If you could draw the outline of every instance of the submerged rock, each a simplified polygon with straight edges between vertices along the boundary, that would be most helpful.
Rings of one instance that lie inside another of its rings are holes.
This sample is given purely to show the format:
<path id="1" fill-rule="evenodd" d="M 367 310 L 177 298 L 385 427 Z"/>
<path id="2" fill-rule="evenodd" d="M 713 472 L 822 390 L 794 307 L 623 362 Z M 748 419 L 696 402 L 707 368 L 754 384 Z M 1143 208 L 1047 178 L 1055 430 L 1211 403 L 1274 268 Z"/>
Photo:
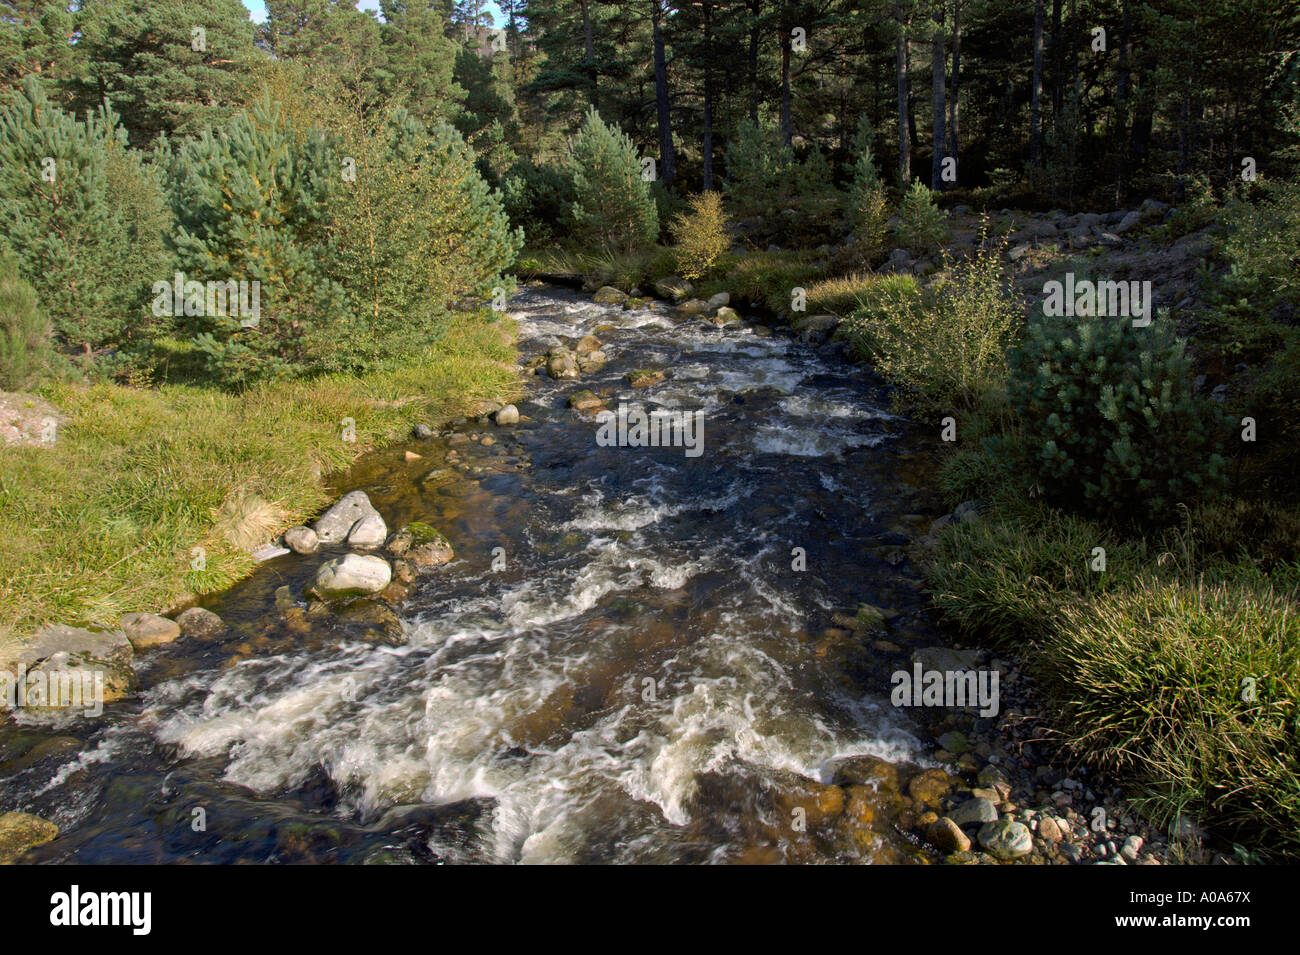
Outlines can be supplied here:
<path id="1" fill-rule="evenodd" d="M 449 562 L 454 558 L 454 550 L 446 537 L 431 525 L 421 522 L 412 522 L 401 529 L 390 538 L 387 545 L 388 552 L 394 556 L 404 558 L 408 566 L 418 570 L 440 566 Z"/>
<path id="2" fill-rule="evenodd" d="M 0 816 L 0 865 L 11 865 L 28 850 L 52 841 L 59 833 L 58 827 L 54 824 L 31 814 L 20 812 L 7 812 Z"/>
<path id="3" fill-rule="evenodd" d="M 632 388 L 639 388 L 652 386 L 665 380 L 665 374 L 661 371 L 649 369 L 638 369 L 627 373 L 626 380 Z"/>
<path id="4" fill-rule="evenodd" d="M 379 594 L 391 583 L 391 568 L 387 561 L 376 556 L 348 554 L 328 561 L 319 568 L 308 590 L 309 594 L 325 600 L 332 600 Z"/>
<path id="5" fill-rule="evenodd" d="M 583 390 L 570 396 L 567 401 L 568 407 L 581 412 L 586 412 L 596 410 L 604 405 L 604 400 L 589 390 Z"/>

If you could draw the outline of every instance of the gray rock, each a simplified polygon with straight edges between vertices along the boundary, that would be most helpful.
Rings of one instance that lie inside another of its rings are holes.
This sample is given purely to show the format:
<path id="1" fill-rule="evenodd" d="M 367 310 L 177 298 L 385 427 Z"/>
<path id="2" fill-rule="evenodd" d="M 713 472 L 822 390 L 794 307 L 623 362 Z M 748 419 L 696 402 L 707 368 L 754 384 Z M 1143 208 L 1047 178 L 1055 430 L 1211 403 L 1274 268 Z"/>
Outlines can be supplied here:
<path id="1" fill-rule="evenodd" d="M 348 546 L 358 549 L 373 549 L 382 545 L 388 534 L 388 529 L 381 516 L 376 513 L 367 515 L 356 522 L 348 533 L 347 542 Z"/>
<path id="2" fill-rule="evenodd" d="M 1012 261 L 1018 261 L 1028 253 L 1031 247 L 1028 243 L 1023 243 L 1012 246 L 1008 252 L 1008 258 Z"/>
<path id="3" fill-rule="evenodd" d="M 138 612 L 125 614 L 118 623 L 135 650 L 171 643 L 181 635 L 181 627 L 174 621 L 153 613 Z"/>
<path id="4" fill-rule="evenodd" d="M 971 844 L 969 839 L 962 831 L 954 819 L 942 817 L 927 827 L 926 834 L 927 841 L 942 852 L 949 854 L 969 851 Z"/>
<path id="5" fill-rule="evenodd" d="M 611 305 L 620 304 L 628 298 L 628 295 L 620 290 L 611 286 L 602 286 L 593 296 L 593 302 L 597 304 L 602 304 Z"/>
<path id="6" fill-rule="evenodd" d="M 320 542 L 319 538 L 315 531 L 305 526 L 297 526 L 286 531 L 283 536 L 283 543 L 293 552 L 300 555 L 305 555 L 313 553 L 318 549 Z"/>
<path id="7" fill-rule="evenodd" d="M 742 319 L 738 312 L 728 306 L 724 305 L 717 308 L 712 320 L 713 324 L 723 326 L 742 323 Z"/>
<path id="8" fill-rule="evenodd" d="M 1141 213 L 1137 211 L 1133 211 L 1124 215 L 1122 219 L 1112 227 L 1111 233 L 1118 236 L 1122 236 L 1135 227 L 1141 222 L 1143 217 Z"/>
<path id="9" fill-rule="evenodd" d="M 980 829 L 977 835 L 978 842 L 986 851 L 1001 861 L 1009 861 L 1031 853 L 1033 846 L 1033 838 L 1028 828 L 1021 823 L 1005 819 L 985 823 Z"/>
<path id="10" fill-rule="evenodd" d="M 9 865 L 21 857 L 27 850 L 49 842 L 58 836 L 59 830 L 55 824 L 30 814 L 13 811 L 0 815 L 0 865 Z"/>
<path id="11" fill-rule="evenodd" d="M 193 607 L 183 612 L 174 619 L 185 636 L 208 637 L 218 634 L 226 628 L 224 622 L 216 613 L 200 607 Z"/>
<path id="12" fill-rule="evenodd" d="M 341 543 L 346 539 L 352 528 L 362 518 L 378 514 L 365 492 L 357 490 L 345 495 L 316 521 L 313 528 L 321 543 L 328 544 Z"/>
<path id="13" fill-rule="evenodd" d="M 392 575 L 391 567 L 386 560 L 376 556 L 349 554 L 324 562 L 318 570 L 308 590 L 308 594 L 326 600 L 341 599 L 378 594 L 390 584 Z"/>
<path id="14" fill-rule="evenodd" d="M 988 799 L 976 797 L 967 801 L 949 812 L 949 818 L 959 825 L 984 824 L 994 822 L 998 819 L 998 812 L 994 805 Z"/>
<path id="15" fill-rule="evenodd" d="M 707 303 L 710 308 L 715 310 L 730 304 L 730 298 L 729 293 L 724 291 L 716 294 L 709 298 Z"/>
<path id="16" fill-rule="evenodd" d="M 546 367 L 548 375 L 554 379 L 575 379 L 579 377 L 579 372 L 575 356 L 568 352 L 561 354 L 557 354 L 548 358 Z"/>
<path id="17" fill-rule="evenodd" d="M 517 408 L 514 404 L 508 404 L 495 413 L 494 420 L 498 426 L 512 425 L 519 423 L 519 412 Z"/>
<path id="18" fill-rule="evenodd" d="M 414 426 L 412 433 L 414 438 L 422 440 L 426 440 L 431 439 L 434 435 L 434 430 L 425 424 L 418 424 Z"/>
<path id="19" fill-rule="evenodd" d="M 1123 844 L 1120 853 L 1126 861 L 1132 863 L 1136 861 L 1144 845 L 1144 841 L 1140 836 L 1132 835 L 1127 838 Z"/>
<path id="20" fill-rule="evenodd" d="M 923 670 L 968 670 L 975 668 L 978 658 L 978 652 L 974 650 L 963 650 L 940 647 L 929 647 L 915 650 L 911 657 L 913 664 L 921 663 Z"/>
<path id="21" fill-rule="evenodd" d="M 255 561 L 261 563 L 266 562 L 291 553 L 290 549 L 278 546 L 274 544 L 268 544 L 250 553 L 252 557 Z"/>

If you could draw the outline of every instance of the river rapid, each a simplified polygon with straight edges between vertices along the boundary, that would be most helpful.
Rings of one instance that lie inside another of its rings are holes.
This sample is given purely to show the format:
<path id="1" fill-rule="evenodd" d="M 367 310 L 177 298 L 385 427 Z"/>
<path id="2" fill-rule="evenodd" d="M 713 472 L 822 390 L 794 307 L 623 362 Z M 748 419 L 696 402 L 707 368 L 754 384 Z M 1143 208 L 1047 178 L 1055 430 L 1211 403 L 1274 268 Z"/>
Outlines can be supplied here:
<path id="1" fill-rule="evenodd" d="M 755 323 L 721 328 L 658 304 L 626 310 L 550 287 L 532 287 L 510 302 L 524 360 L 590 333 L 601 339 L 609 364 L 579 381 L 528 377 L 517 426 L 461 420 L 434 437 L 368 455 L 334 481 L 334 491 L 365 490 L 391 530 L 418 519 L 441 529 L 456 549 L 455 561 L 419 578 L 399 606 L 309 607 L 301 589 L 332 551 L 270 560 L 241 585 L 204 603 L 230 625 L 221 638 L 182 640 L 138 658 L 141 693 L 98 719 L 51 727 L 27 718 L 0 731 L 0 809 L 20 808 L 56 822 L 62 835 L 31 854 L 40 862 L 921 862 L 926 852 L 895 821 L 904 801 L 885 783 L 835 787 L 838 761 L 863 754 L 912 768 L 929 765 L 930 737 L 889 701 L 891 672 L 907 665 L 907 649 L 931 643 L 918 576 L 905 547 L 941 510 L 924 483 L 933 440 L 890 412 L 886 391 L 870 371 Z M 603 446 L 596 417 L 566 408 L 569 395 L 594 390 L 611 410 L 701 412 L 701 448 Z M 856 635 L 831 619 L 864 602 L 887 611 L 888 632 Z M 664 370 L 665 382 L 634 390 L 623 376 L 642 368 Z"/>

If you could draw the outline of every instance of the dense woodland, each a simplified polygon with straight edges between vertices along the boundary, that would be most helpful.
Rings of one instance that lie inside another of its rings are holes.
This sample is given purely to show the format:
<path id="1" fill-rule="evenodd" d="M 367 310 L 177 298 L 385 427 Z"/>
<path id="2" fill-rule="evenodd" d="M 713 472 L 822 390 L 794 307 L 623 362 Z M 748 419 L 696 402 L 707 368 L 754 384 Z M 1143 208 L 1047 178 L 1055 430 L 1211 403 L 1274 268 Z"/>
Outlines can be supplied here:
<path id="1" fill-rule="evenodd" d="M 0 390 L 41 392 L 73 417 L 71 444 L 15 454 L 0 467 L 0 497 L 10 524 L 46 530 L 4 543 L 9 572 L 73 568 L 0 603 L 0 621 L 88 620 L 228 584 L 249 568 L 248 556 L 218 541 L 210 519 L 251 486 L 301 520 L 322 502 L 317 482 L 282 463 L 309 457 L 338 468 L 355 451 L 333 437 L 344 415 L 373 446 L 410 433 L 409 393 L 458 398 L 518 385 L 509 348 L 486 333 L 519 278 L 565 273 L 625 297 L 674 274 L 800 332 L 792 290 L 830 318 L 844 354 L 871 362 L 921 428 L 953 418 L 960 436 L 937 469 L 935 497 L 978 506 L 983 518 L 944 529 L 927 579 L 935 609 L 968 637 L 1025 655 L 1073 755 L 1133 783 L 1161 824 L 1192 811 L 1252 860 L 1300 852 L 1300 751 L 1296 723 L 1300 514 L 1294 455 L 1300 423 L 1300 5 L 1284 0 L 501 0 L 495 21 L 482 3 L 382 1 L 380 17 L 330 0 L 267 1 L 267 22 L 253 25 L 239 0 L 84 0 L 70 4 L 0 1 Z M 1090 317 L 1051 321 L 1013 272 L 1106 274 L 1114 249 L 1128 252 L 1127 277 L 1159 280 L 1166 250 L 1198 242 L 1196 287 L 1161 305 L 1149 331 Z M 261 283 L 255 324 L 187 290 L 187 282 Z M 202 575 L 175 559 L 201 540 L 215 556 Z M 138 590 L 93 577 L 84 568 L 121 566 Z M 1110 570 L 1083 570 L 1104 541 Z M 1257 699 L 1238 692 L 1244 678 L 1260 682 Z"/>

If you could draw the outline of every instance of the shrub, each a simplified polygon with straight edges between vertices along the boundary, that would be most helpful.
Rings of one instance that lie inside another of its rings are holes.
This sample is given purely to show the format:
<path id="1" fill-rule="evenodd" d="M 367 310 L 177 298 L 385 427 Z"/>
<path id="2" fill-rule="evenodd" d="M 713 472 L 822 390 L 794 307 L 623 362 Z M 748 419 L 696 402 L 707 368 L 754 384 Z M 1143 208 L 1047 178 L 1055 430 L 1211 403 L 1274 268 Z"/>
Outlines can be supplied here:
<path id="1" fill-rule="evenodd" d="M 693 197 L 689 200 L 689 212 L 679 219 L 675 232 L 677 244 L 676 254 L 678 271 L 683 277 L 693 280 L 707 276 L 716 266 L 719 259 L 728 249 L 730 240 L 727 228 L 727 220 L 719 192 L 709 191 Z"/>
<path id="2" fill-rule="evenodd" d="M 945 412 L 974 407 L 986 393 L 1000 389 L 1006 377 L 1006 352 L 1022 322 L 1023 304 L 1006 279 L 997 247 L 979 248 L 970 258 L 949 263 L 946 275 L 924 290 L 908 277 L 896 277 L 881 283 L 875 301 L 854 318 L 854 327 L 882 373 L 907 390 L 904 402 L 926 411 Z"/>
<path id="3" fill-rule="evenodd" d="M 0 257 L 0 390 L 11 391 L 25 390 L 33 384 L 47 365 L 50 357 L 49 342 L 50 326 L 47 318 L 39 306 L 35 290 L 19 274 L 17 263 L 11 256 Z"/>
<path id="4" fill-rule="evenodd" d="M 1167 319 L 1154 321 L 1148 328 L 1135 328 L 1126 320 L 1104 317 L 1050 318 L 1040 315 L 1031 323 L 1022 346 L 1013 353 L 1008 397 L 1033 459 L 1027 464 L 1048 500 L 1092 514 L 1112 513 L 1138 519 L 1168 518 L 1176 505 L 1219 490 L 1224 482 L 1224 459 L 1213 450 L 1223 434 L 1223 422 L 1208 403 L 1192 396 L 1189 358 Z"/>
<path id="5" fill-rule="evenodd" d="M 877 262 L 884 250 L 888 229 L 889 207 L 888 196 L 875 165 L 872 145 L 874 136 L 868 119 L 864 115 L 860 120 L 854 145 L 856 156 L 853 179 L 849 194 L 849 210 L 853 232 L 859 252 L 867 263 Z"/>
<path id="6" fill-rule="evenodd" d="M 641 163 L 633 144 L 627 135 L 606 124 L 593 107 L 588 110 L 583 127 L 573 141 L 570 158 L 575 198 L 570 213 L 578 239 L 590 246 L 616 250 L 628 250 L 651 244 L 657 239 L 659 230 L 658 212 L 649 183 L 641 179 Z"/>
<path id="7" fill-rule="evenodd" d="M 923 255 L 935 253 L 948 236 L 942 213 L 933 202 L 931 191 L 916 179 L 904 195 L 899 211 L 899 219 L 896 229 L 896 238 L 901 246 L 918 255 Z"/>

